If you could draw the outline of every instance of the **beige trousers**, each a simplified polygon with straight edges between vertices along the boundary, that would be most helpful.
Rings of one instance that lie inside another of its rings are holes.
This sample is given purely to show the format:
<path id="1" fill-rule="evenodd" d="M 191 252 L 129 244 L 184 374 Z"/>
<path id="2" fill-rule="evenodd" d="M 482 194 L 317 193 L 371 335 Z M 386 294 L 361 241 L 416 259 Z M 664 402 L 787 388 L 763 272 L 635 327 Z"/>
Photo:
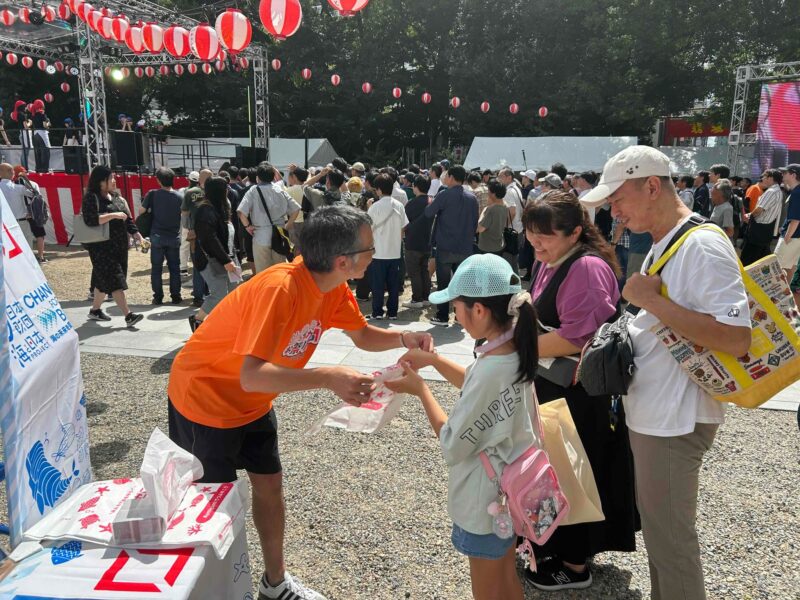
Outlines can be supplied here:
<path id="1" fill-rule="evenodd" d="M 256 272 L 257 274 L 276 264 L 286 262 L 286 258 L 283 256 L 273 251 L 270 247 L 253 243 L 253 253 Z"/>

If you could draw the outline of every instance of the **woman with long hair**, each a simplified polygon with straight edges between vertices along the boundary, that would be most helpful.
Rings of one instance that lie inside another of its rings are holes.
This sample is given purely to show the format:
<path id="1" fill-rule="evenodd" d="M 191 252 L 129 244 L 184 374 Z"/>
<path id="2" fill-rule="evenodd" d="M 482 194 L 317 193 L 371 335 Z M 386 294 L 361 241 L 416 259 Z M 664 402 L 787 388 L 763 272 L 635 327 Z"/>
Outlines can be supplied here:
<path id="1" fill-rule="evenodd" d="M 204 187 L 205 198 L 198 206 L 195 217 L 195 229 L 197 240 L 193 256 L 193 263 L 207 284 L 209 293 L 205 298 L 201 307 L 196 314 L 189 317 L 190 326 L 193 332 L 198 327 L 213 309 L 235 286 L 228 273 L 237 273 L 237 266 L 233 259 L 233 244 L 234 230 L 230 220 L 231 208 L 227 197 L 228 183 L 221 177 L 211 177 L 206 180 Z"/>
<path id="2" fill-rule="evenodd" d="M 83 197 L 81 213 L 86 226 L 97 226 L 109 223 L 109 240 L 84 244 L 89 254 L 92 266 L 91 287 L 95 291 L 88 319 L 98 321 L 108 321 L 112 319 L 100 308 L 107 294 L 111 294 L 117 305 L 125 316 L 126 326 L 130 328 L 143 319 L 143 315 L 131 312 L 125 295 L 129 245 L 128 234 L 135 235 L 141 242 L 141 236 L 126 207 L 115 198 L 113 192 L 116 188 L 111 169 L 102 165 L 97 165 L 90 174 L 87 189 Z"/>
<path id="3" fill-rule="evenodd" d="M 553 590 L 589 587 L 592 581 L 588 561 L 594 554 L 605 551 L 634 551 L 638 517 L 635 508 L 632 460 L 621 402 L 613 402 L 610 396 L 589 396 L 581 384 L 575 381 L 578 357 L 584 345 L 603 323 L 613 320 L 619 315 L 620 294 L 617 281 L 620 271 L 614 250 L 605 240 L 575 196 L 567 191 L 550 191 L 527 206 L 523 214 L 526 236 L 535 250 L 536 259 L 531 272 L 531 291 L 539 327 L 538 346 L 539 366 L 534 383 L 539 403 L 565 398 L 593 471 L 605 517 L 604 521 L 561 526 L 537 554 L 543 559 L 536 573 L 526 572 L 527 579 L 540 590 Z"/>

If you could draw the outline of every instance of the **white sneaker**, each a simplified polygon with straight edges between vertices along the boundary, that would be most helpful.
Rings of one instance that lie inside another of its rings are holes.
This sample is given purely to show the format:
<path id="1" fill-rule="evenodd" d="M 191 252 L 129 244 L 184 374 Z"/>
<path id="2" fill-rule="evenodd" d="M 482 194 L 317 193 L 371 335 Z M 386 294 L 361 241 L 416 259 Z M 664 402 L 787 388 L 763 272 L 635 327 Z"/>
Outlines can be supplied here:
<path id="1" fill-rule="evenodd" d="M 402 306 L 408 308 L 416 309 L 423 308 L 424 306 L 424 302 L 420 301 L 408 301 L 403 303 L 402 302 Z"/>
<path id="2" fill-rule="evenodd" d="M 328 600 L 323 595 L 305 586 L 301 583 L 293 578 L 287 571 L 282 582 L 278 585 L 273 587 L 267 582 L 265 574 L 262 578 L 259 584 L 259 591 L 258 600 Z"/>

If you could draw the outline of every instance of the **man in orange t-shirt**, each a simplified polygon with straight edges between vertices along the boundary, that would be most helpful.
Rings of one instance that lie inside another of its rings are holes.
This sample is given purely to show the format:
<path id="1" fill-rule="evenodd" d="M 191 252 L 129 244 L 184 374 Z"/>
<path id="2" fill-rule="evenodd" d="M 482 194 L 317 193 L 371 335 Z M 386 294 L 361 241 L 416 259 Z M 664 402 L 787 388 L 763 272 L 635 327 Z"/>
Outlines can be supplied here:
<path id="1" fill-rule="evenodd" d="M 259 533 L 266 571 L 259 585 L 259 598 L 324 600 L 323 596 L 299 583 L 284 569 L 283 542 L 285 523 L 281 465 L 278 450 L 276 417 L 272 404 L 279 393 L 327 388 L 353 406 L 367 402 L 374 386 L 372 377 L 342 366 L 305 369 L 326 329 L 343 328 L 360 350 L 381 351 L 399 347 L 433 349 L 431 334 L 381 329 L 367 324 L 346 281 L 363 277 L 375 251 L 370 218 L 365 212 L 343 204 L 317 208 L 306 221 L 300 238 L 304 257 L 266 269 L 228 295 L 203 322 L 173 361 L 168 389 L 169 432 L 172 440 L 198 457 L 204 468 L 203 482 L 226 482 L 236 480 L 236 469 L 246 469 L 252 486 L 254 523 Z"/>

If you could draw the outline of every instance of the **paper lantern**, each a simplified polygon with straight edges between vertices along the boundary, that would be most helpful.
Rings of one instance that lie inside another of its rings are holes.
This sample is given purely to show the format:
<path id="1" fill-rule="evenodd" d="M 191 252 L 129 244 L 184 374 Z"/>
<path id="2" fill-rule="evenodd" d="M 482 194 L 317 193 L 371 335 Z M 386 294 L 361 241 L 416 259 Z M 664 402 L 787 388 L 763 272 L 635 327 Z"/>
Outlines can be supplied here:
<path id="1" fill-rule="evenodd" d="M 43 17 L 46 22 L 52 22 L 56 19 L 57 13 L 56 9 L 49 5 L 42 5 L 41 9 L 41 13 Z"/>
<path id="2" fill-rule="evenodd" d="M 202 72 L 207 75 L 209 75 L 213 73 L 213 69 L 211 65 L 208 63 L 204 63 L 202 66 Z"/>
<path id="3" fill-rule="evenodd" d="M 304 80 L 310 80 L 312 76 L 312 72 L 309 68 L 305 68 L 301 70 L 301 75 Z"/>
<path id="4" fill-rule="evenodd" d="M 111 37 L 118 42 L 125 43 L 126 38 L 130 25 L 128 19 L 122 16 L 118 16 L 112 19 L 111 30 Z"/>
<path id="5" fill-rule="evenodd" d="M 95 9 L 87 13 L 88 17 L 87 23 L 92 30 L 99 32 L 99 25 L 100 21 L 104 16 L 100 10 Z"/>
<path id="6" fill-rule="evenodd" d="M 220 48 L 219 40 L 215 30 L 207 24 L 201 24 L 191 29 L 189 36 L 190 47 L 193 54 L 200 59 L 206 61 L 212 60 L 218 55 Z"/>
<path id="7" fill-rule="evenodd" d="M 121 71 L 123 78 L 128 78 L 130 75 L 130 69 L 127 67 L 122 67 L 120 71 Z"/>
<path id="8" fill-rule="evenodd" d="M 3 25 L 8 26 L 13 25 L 16 20 L 16 16 L 11 10 L 7 9 L 3 9 L 0 13 L 0 21 Z"/>
<path id="9" fill-rule="evenodd" d="M 155 68 L 151 66 L 147 66 L 146 68 L 145 66 L 145 74 L 148 78 L 152 78 L 155 74 Z"/>
<path id="10" fill-rule="evenodd" d="M 54 64 L 54 66 L 57 72 L 63 72 L 64 70 L 64 64 L 60 61 L 56 61 Z"/>
<path id="11" fill-rule="evenodd" d="M 251 41 L 252 33 L 252 27 L 247 17 L 241 11 L 230 8 L 216 18 L 215 29 L 221 44 L 233 54 L 238 53 L 248 47 Z"/>
<path id="12" fill-rule="evenodd" d="M 215 60 L 226 61 L 228 57 L 227 51 L 225 49 L 221 48 L 218 53 Z"/>
<path id="13" fill-rule="evenodd" d="M 187 70 L 190 74 L 195 75 L 198 71 L 198 67 L 195 63 L 191 63 L 187 66 Z"/>
<path id="14" fill-rule="evenodd" d="M 250 62 L 248 58 L 244 57 L 239 57 L 238 59 L 238 63 L 241 69 L 246 69 L 249 67 Z"/>
<path id="15" fill-rule="evenodd" d="M 362 85 L 362 92 L 365 94 L 370 94 L 373 88 L 372 84 L 368 82 L 364 82 Z"/>
<path id="16" fill-rule="evenodd" d="M 226 62 L 221 60 L 217 60 L 214 65 L 216 70 L 219 72 L 225 71 L 226 67 Z"/>
<path id="17" fill-rule="evenodd" d="M 427 105 L 431 102 L 432 98 L 431 94 L 427 92 L 424 92 L 421 97 L 422 102 Z"/>
<path id="18" fill-rule="evenodd" d="M 13 66 L 17 64 L 18 60 L 18 56 L 14 53 L 10 52 L 6 54 L 6 61 L 9 65 Z"/>
<path id="19" fill-rule="evenodd" d="M 84 22 L 88 22 L 89 14 L 95 9 L 90 3 L 86 2 L 79 3 L 81 4 L 76 3 L 76 13 L 78 17 Z"/>
<path id="20" fill-rule="evenodd" d="M 68 93 L 70 90 L 70 85 L 67 83 L 65 82 L 60 85 L 61 92 Z"/>
<path id="21" fill-rule="evenodd" d="M 45 102 L 50 103 L 52 103 L 54 100 L 54 95 L 48 92 L 44 94 L 44 98 Z"/>
<path id="22" fill-rule="evenodd" d="M 487 101 L 485 101 L 480 104 L 480 109 L 483 113 L 487 113 L 490 109 L 490 103 Z"/>
<path id="23" fill-rule="evenodd" d="M 355 15 L 359 11 L 366 7 L 369 1 L 370 0 L 328 0 L 328 2 L 341 16 L 350 17 Z"/>
<path id="24" fill-rule="evenodd" d="M 68 20 L 71 16 L 73 14 L 67 3 L 63 3 L 59 5 L 57 13 L 59 18 L 62 20 Z"/>
<path id="25" fill-rule="evenodd" d="M 509 112 L 514 115 L 516 115 L 519 111 L 519 105 L 516 103 L 512 103 L 509 107 Z"/>
<path id="26" fill-rule="evenodd" d="M 45 71 L 48 65 L 47 61 L 44 59 L 38 59 L 36 62 L 37 68 L 42 71 Z"/>
<path id="27" fill-rule="evenodd" d="M 273 70 L 278 72 L 281 68 L 282 64 L 280 60 L 276 58 L 271 61 L 271 65 Z"/>
<path id="28" fill-rule="evenodd" d="M 138 78 L 142 78 L 144 75 L 144 69 L 141 67 L 135 67 L 134 70 L 134 75 Z"/>
<path id="29" fill-rule="evenodd" d="M 298 30 L 302 20 L 302 9 L 299 0 L 261 0 L 259 7 L 259 16 L 262 23 L 266 30 L 278 40 L 283 40 L 293 35 Z"/>
<path id="30" fill-rule="evenodd" d="M 547 107 L 546 106 L 542 106 L 538 109 L 538 113 L 539 117 L 543 118 L 547 116 L 549 112 Z"/>
<path id="31" fill-rule="evenodd" d="M 459 108 L 461 104 L 461 101 L 459 97 L 452 97 L 450 101 L 450 106 L 455 109 Z"/>
<path id="32" fill-rule="evenodd" d="M 18 11 L 18 16 L 19 20 L 23 23 L 30 24 L 30 8 L 26 7 L 21 7 Z"/>
<path id="33" fill-rule="evenodd" d="M 104 7 L 100 9 L 103 16 L 109 17 L 113 17 L 113 12 L 110 8 L 106 7 Z"/>
<path id="34" fill-rule="evenodd" d="M 147 23 L 142 28 L 142 35 L 145 48 L 152 53 L 157 54 L 161 52 L 164 46 L 163 34 L 164 36 L 163 28 L 154 23 Z"/>
<path id="35" fill-rule="evenodd" d="M 136 54 L 142 53 L 145 49 L 142 34 L 142 29 L 139 27 L 130 27 L 126 33 L 125 42 L 128 48 Z"/>
<path id="36" fill-rule="evenodd" d="M 178 64 L 173 67 L 174 74 L 178 76 L 182 76 L 183 75 L 185 70 L 183 65 L 179 64 Z"/>
<path id="37" fill-rule="evenodd" d="M 22 66 L 26 68 L 30 68 L 33 66 L 34 62 L 32 58 L 28 56 L 23 56 L 21 60 L 21 62 Z"/>
<path id="38" fill-rule="evenodd" d="M 333 74 L 331 77 L 331 85 L 336 86 L 340 85 L 341 81 L 341 77 L 337 74 Z"/>
<path id="39" fill-rule="evenodd" d="M 395 99 L 399 99 L 402 95 L 402 89 L 398 87 L 394 87 L 392 91 L 392 95 Z"/>
<path id="40" fill-rule="evenodd" d="M 100 21 L 98 31 L 103 38 L 107 40 L 113 39 L 113 19 L 109 17 L 104 16 Z"/>
<path id="41" fill-rule="evenodd" d="M 74 15 L 77 11 L 77 4 L 78 0 L 64 0 L 64 3 Z"/>
<path id="42" fill-rule="evenodd" d="M 166 65 L 161 65 L 158 70 L 160 76 L 166 76 L 170 74 L 170 70 L 168 66 Z"/>
<path id="43" fill-rule="evenodd" d="M 171 26 L 164 31 L 164 46 L 169 54 L 177 58 L 181 58 L 186 56 L 191 52 L 191 48 L 189 44 L 189 31 L 183 27 L 177 26 Z"/>

